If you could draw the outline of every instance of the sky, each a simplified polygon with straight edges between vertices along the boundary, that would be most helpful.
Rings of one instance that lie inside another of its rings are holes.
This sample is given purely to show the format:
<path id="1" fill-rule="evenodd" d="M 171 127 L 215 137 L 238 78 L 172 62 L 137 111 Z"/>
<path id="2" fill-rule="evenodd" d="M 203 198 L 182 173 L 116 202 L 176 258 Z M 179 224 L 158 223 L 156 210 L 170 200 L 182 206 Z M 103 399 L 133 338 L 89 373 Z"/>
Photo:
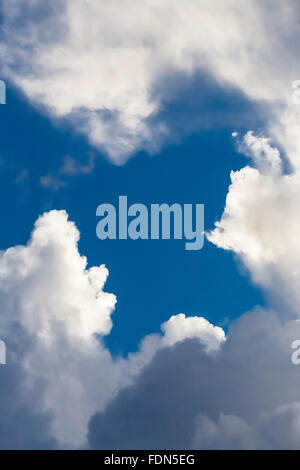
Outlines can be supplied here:
<path id="1" fill-rule="evenodd" d="M 297 51 L 299 8 L 295 0 L 276 0 L 275 10 L 269 0 L 237 2 L 189 0 L 184 7 L 181 1 L 55 0 L 48 6 L 41 0 L 4 0 L 1 10 L 0 47 L 0 79 L 6 83 L 6 104 L 0 105 L 1 140 L 0 153 L 0 208 L 3 221 L 0 234 L 0 338 L 6 345 L 6 364 L 0 365 L 0 448 L 5 449 L 271 449 L 300 447 L 300 371 L 291 360 L 293 342 L 300 338 L 299 299 L 300 112 L 296 80 L 300 79 L 300 63 Z M 200 251 L 185 251 L 184 240 L 98 240 L 96 208 L 104 202 L 117 206 L 120 195 L 127 195 L 129 204 L 205 204 L 205 243 Z"/>

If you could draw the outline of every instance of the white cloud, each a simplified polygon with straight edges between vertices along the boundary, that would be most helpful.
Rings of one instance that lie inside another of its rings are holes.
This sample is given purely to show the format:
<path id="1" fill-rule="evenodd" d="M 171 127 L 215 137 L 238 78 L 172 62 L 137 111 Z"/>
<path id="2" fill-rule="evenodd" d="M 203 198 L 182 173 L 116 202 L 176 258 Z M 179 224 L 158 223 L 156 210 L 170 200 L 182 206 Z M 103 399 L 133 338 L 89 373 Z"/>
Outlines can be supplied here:
<path id="1" fill-rule="evenodd" d="M 148 119 L 157 114 L 162 105 L 165 81 L 169 75 L 182 74 L 189 77 L 199 70 L 207 71 L 218 84 L 235 86 L 252 99 L 263 100 L 272 107 L 277 137 L 289 150 L 291 158 L 298 160 L 297 154 L 300 144 L 297 134 L 298 122 L 294 122 L 292 136 L 290 129 L 296 107 L 289 107 L 292 81 L 298 79 L 299 59 L 296 45 L 299 41 L 298 6 L 294 0 L 281 0 L 271 1 L 246 0 L 242 2 L 216 0 L 212 3 L 207 0 L 189 0 L 183 4 L 180 0 L 143 0 L 139 1 L 125 0 L 56 0 L 45 9 L 42 0 L 12 0 L 3 4 L 3 42 L 0 47 L 2 74 L 16 84 L 34 104 L 46 106 L 49 115 L 70 120 L 77 131 L 87 136 L 92 145 L 106 150 L 114 162 L 121 163 L 138 149 L 155 150 L 171 131 L 163 121 L 152 125 Z M 283 104 L 285 115 L 278 103 Z"/>
<path id="2" fill-rule="evenodd" d="M 299 394 L 300 378 L 299 367 L 291 363 L 291 342 L 300 335 L 300 320 L 282 321 L 279 314 L 261 308 L 240 317 L 230 326 L 226 340 L 215 354 L 208 355 L 200 342 L 190 339 L 176 344 L 171 348 L 161 348 L 151 362 L 143 369 L 130 386 L 120 392 L 103 411 L 94 415 L 89 425 L 89 443 L 92 448 L 109 449 L 184 449 L 197 448 L 201 449 L 296 448 L 300 447 L 299 420 Z"/>
<path id="3" fill-rule="evenodd" d="M 133 421 L 135 401 L 139 397 L 139 408 L 159 422 L 150 437 L 155 441 L 161 434 L 174 443 L 182 431 L 191 444 L 209 448 L 231 447 L 299 447 L 299 372 L 289 363 L 290 345 L 298 336 L 299 322 L 285 322 L 290 315 L 299 317 L 300 295 L 300 227 L 298 214 L 300 202 L 300 148 L 298 107 L 290 105 L 290 83 L 298 77 L 299 62 L 296 45 L 299 41 L 297 3 L 291 0 L 264 1 L 187 1 L 131 1 L 61 0 L 54 2 L 46 15 L 40 0 L 12 0 L 4 5 L 4 43 L 0 45 L 4 73 L 37 105 L 43 105 L 51 117 L 66 118 L 97 147 L 106 149 L 113 161 L 120 163 L 140 148 L 153 149 L 170 133 L 163 123 L 153 127 L 148 120 L 158 113 L 164 96 L 153 92 L 169 73 L 191 75 L 200 69 L 207 70 L 218 83 L 236 86 L 251 98 L 265 101 L 272 108 L 273 120 L 268 124 L 270 135 L 284 147 L 287 162 L 283 162 L 279 152 L 268 139 L 247 133 L 239 148 L 252 159 L 252 165 L 232 173 L 224 214 L 208 237 L 216 246 L 235 252 L 249 270 L 255 282 L 265 288 L 278 307 L 280 316 L 262 311 L 242 317 L 232 328 L 227 342 L 222 330 L 211 325 L 204 318 L 176 315 L 162 325 L 163 336 L 150 334 L 142 341 L 139 352 L 114 361 L 100 339 L 111 330 L 111 318 L 116 298 L 102 291 L 109 271 L 103 266 L 87 269 L 87 260 L 77 252 L 78 231 L 65 212 L 52 211 L 39 219 L 27 247 L 12 247 L 0 254 L 1 333 L 13 344 L 11 362 L 21 370 L 23 388 L 28 392 L 41 389 L 39 400 L 27 402 L 36 414 L 51 412 L 53 416 L 53 433 L 61 444 L 79 445 L 83 443 L 89 417 L 97 411 L 102 412 L 107 425 L 114 404 L 113 417 L 128 424 L 121 394 L 111 402 L 120 390 L 131 385 L 124 393 L 126 400 L 133 394 L 130 424 L 139 430 L 140 415 Z M 96 431 L 93 443 L 107 431 L 107 440 L 119 437 L 115 427 L 110 435 L 106 427 Z M 82 168 L 69 163 L 58 177 L 81 172 Z M 197 339 L 203 348 L 195 354 L 187 339 Z M 56 184 L 55 175 L 47 175 L 44 184 Z M 180 379 L 188 374 L 183 390 L 178 381 L 178 370 Z M 145 437 L 140 430 L 136 435 L 137 442 Z M 194 435 L 193 419 L 197 415 L 198 419 Z M 135 437 L 123 432 L 121 439 Z M 168 396 L 155 395 L 156 388 Z M 177 416 L 183 430 L 176 427 Z M 158 421 L 166 416 L 170 423 Z M 203 350 L 217 352 L 208 356 Z"/>
<path id="4" fill-rule="evenodd" d="M 76 340 L 84 339 L 91 341 L 95 333 L 104 334 L 109 332 L 112 325 L 110 316 L 113 310 L 116 301 L 115 296 L 102 292 L 108 273 L 107 269 L 103 266 L 86 269 L 87 259 L 79 255 L 77 247 L 79 233 L 74 224 L 67 221 L 67 214 L 63 211 L 52 211 L 37 220 L 29 245 L 10 248 L 1 254 L 0 263 L 1 287 L 4 292 L 8 289 L 13 289 L 14 297 L 10 300 L 14 304 L 22 299 L 22 310 L 15 310 L 11 307 L 11 320 L 18 321 L 29 334 L 35 334 L 50 344 L 53 339 L 55 328 L 59 327 Z"/>
<path id="5" fill-rule="evenodd" d="M 225 335 L 222 328 L 214 326 L 202 317 L 187 317 L 183 314 L 173 315 L 167 322 L 162 324 L 162 331 L 164 332 L 163 343 L 165 345 L 170 346 L 176 343 L 184 340 L 188 338 L 198 338 L 205 346 L 208 352 L 218 350 L 225 340 Z"/>
<path id="6" fill-rule="evenodd" d="M 252 165 L 231 173 L 231 183 L 226 200 L 225 209 L 220 221 L 216 222 L 214 230 L 207 234 L 209 240 L 221 248 L 233 251 L 248 269 L 255 282 L 266 290 L 269 300 L 278 307 L 282 324 L 279 329 L 281 338 L 275 332 L 278 326 L 269 324 L 268 333 L 273 339 L 273 346 L 268 349 L 266 335 L 264 340 L 266 347 L 265 352 L 261 351 L 263 365 L 257 357 L 256 372 L 253 376 L 255 383 L 251 404 L 255 406 L 255 401 L 259 395 L 261 373 L 268 361 L 267 357 L 271 349 L 277 358 L 270 370 L 280 367 L 281 360 L 275 351 L 281 342 L 280 349 L 286 342 L 286 352 L 282 351 L 283 355 L 287 354 L 288 344 L 299 336 L 299 319 L 289 322 L 289 318 L 299 318 L 300 296 L 300 273 L 299 269 L 300 257 L 300 228 L 299 217 L 300 195 L 300 174 L 299 167 L 295 165 L 287 171 L 278 149 L 271 146 L 269 139 L 255 136 L 249 131 L 238 145 L 239 150 L 251 159 Z M 298 449 L 300 445 L 299 395 L 294 391 L 298 389 L 298 379 L 286 363 L 286 370 L 281 372 L 281 378 L 285 384 L 281 392 L 282 402 L 272 403 L 272 407 L 262 407 L 258 414 L 247 415 L 245 407 L 241 409 L 241 414 L 227 414 L 222 410 L 217 418 L 199 414 L 193 446 L 212 449 L 225 448 Z M 245 363 L 248 373 L 252 374 L 249 365 L 250 356 L 257 347 L 259 340 L 257 335 L 260 319 L 256 319 L 255 326 L 248 325 L 249 332 L 244 332 L 244 351 L 241 346 L 234 351 Z M 271 402 L 272 392 L 267 390 L 267 386 L 279 387 L 279 378 L 274 381 L 270 376 L 264 387 Z M 236 340 L 237 331 L 232 331 L 231 339 Z"/>
<path id="7" fill-rule="evenodd" d="M 84 444 L 89 417 L 97 410 L 103 409 L 121 388 L 131 383 L 134 377 L 151 359 L 158 349 L 189 337 L 196 337 L 211 350 L 216 349 L 219 343 L 225 339 L 221 328 L 215 328 L 202 318 L 186 318 L 182 315 L 174 316 L 162 326 L 165 336 L 151 334 L 143 340 L 139 351 L 125 359 L 121 358 L 114 360 L 100 339 L 111 331 L 112 324 L 111 317 L 116 301 L 116 297 L 103 291 L 108 274 L 105 266 L 87 268 L 87 259 L 78 253 L 79 233 L 74 223 L 69 221 L 66 211 L 53 211 L 42 215 L 37 221 L 30 240 L 26 246 L 18 246 L 10 248 L 0 254 L 0 297 L 1 303 L 0 326 L 1 335 L 8 344 L 8 367 L 19 367 L 22 371 L 23 376 L 22 388 L 32 390 L 42 383 L 42 391 L 38 402 L 30 405 L 37 414 L 51 412 L 53 417 L 52 431 L 59 444 L 78 446 Z"/>
<path id="8" fill-rule="evenodd" d="M 271 147 L 267 139 L 256 137 L 249 133 L 245 137 L 241 146 L 252 159 L 254 166 L 247 166 L 238 171 L 231 173 L 231 184 L 226 200 L 226 206 L 221 220 L 216 223 L 216 228 L 207 235 L 209 240 L 219 247 L 235 252 L 240 258 L 249 270 L 255 282 L 267 289 L 271 296 L 285 305 L 284 312 L 299 316 L 300 293 L 300 247 L 299 243 L 300 235 L 299 211 L 300 199 L 300 171 L 296 169 L 288 173 L 283 172 L 278 150 Z"/>
<path id="9" fill-rule="evenodd" d="M 108 352 L 104 350 L 95 338 L 95 334 L 108 334 L 112 325 L 110 317 L 116 300 L 114 295 L 105 293 L 103 289 L 108 273 L 105 266 L 87 268 L 87 259 L 79 255 L 77 245 L 79 234 L 74 224 L 67 221 L 67 214 L 62 211 L 53 211 L 37 219 L 29 245 L 10 248 L 1 254 L 0 261 L 1 333 L 7 341 L 13 339 L 16 331 L 21 330 L 20 340 L 21 356 L 14 360 L 26 370 L 27 386 L 36 380 L 42 380 L 46 384 L 43 409 L 55 411 L 54 423 L 55 435 L 59 440 L 79 444 L 84 437 L 84 423 L 88 418 L 88 413 L 95 408 L 95 384 L 103 382 L 101 389 L 97 393 L 97 398 L 110 396 L 112 385 L 116 380 L 113 369 L 110 369 L 111 359 Z M 24 353 L 22 344 L 27 345 Z"/>
<path id="10" fill-rule="evenodd" d="M 268 292 L 270 302 L 277 307 L 277 313 L 260 309 L 242 316 L 231 325 L 226 341 L 221 342 L 216 354 L 208 356 L 190 340 L 196 336 L 198 329 L 204 333 L 201 342 L 203 346 L 206 328 L 202 331 L 201 320 L 186 319 L 182 316 L 173 317 L 163 327 L 166 335 L 164 344 L 171 344 L 174 337 L 179 342 L 169 351 L 161 349 L 146 368 L 141 372 L 131 386 L 121 392 L 103 412 L 94 415 L 90 423 L 89 442 L 93 448 L 197 448 L 220 449 L 224 448 L 297 449 L 300 445 L 299 394 L 299 369 L 291 363 L 292 342 L 300 337 L 299 323 L 300 291 L 300 225 L 299 221 L 300 191 L 299 170 L 296 166 L 288 169 L 279 152 L 268 139 L 255 136 L 249 131 L 239 144 L 239 149 L 251 158 L 251 165 L 231 174 L 232 183 L 227 196 L 225 210 L 215 229 L 207 235 L 209 240 L 221 248 L 233 251 L 243 261 L 256 283 Z M 189 331 L 189 341 L 185 342 L 179 340 L 185 338 L 185 331 Z M 139 409 L 135 413 L 136 402 Z M 131 432 L 124 433 L 125 428 Z"/>
<path id="11" fill-rule="evenodd" d="M 104 266 L 87 268 L 87 260 L 79 255 L 77 245 L 79 233 L 64 211 L 50 211 L 38 219 L 28 245 L 13 247 L 0 254 L 0 297 L 1 303 L 0 330 L 8 345 L 8 371 L 18 370 L 22 377 L 10 392 L 8 402 L 29 406 L 33 417 L 25 415 L 26 429 L 35 429 L 46 438 L 51 432 L 61 447 L 84 445 L 89 418 L 94 415 L 90 429 L 89 440 L 91 446 L 133 447 L 159 445 L 168 447 L 233 448 L 295 448 L 299 444 L 298 419 L 298 394 L 300 377 L 297 367 L 291 363 L 291 342 L 299 337 L 299 320 L 287 322 L 274 313 L 260 310 L 243 316 L 231 326 L 227 340 L 222 329 L 214 326 L 201 317 L 187 317 L 183 314 L 175 315 L 162 325 L 163 336 L 156 334 L 144 337 L 138 352 L 123 358 L 113 359 L 100 338 L 111 330 L 111 318 L 116 298 L 103 290 L 108 273 Z M 277 154 L 262 140 L 264 151 L 270 151 L 269 164 L 273 165 L 272 154 L 278 164 Z M 35 417 L 48 424 L 48 431 L 41 431 Z M 7 419 L 12 424 L 18 419 L 19 414 L 9 415 Z M 269 178 L 282 178 L 277 170 Z M 0 381 L 1 391 L 7 382 Z M 176 425 L 177 421 L 181 423 L 180 430 Z M 6 447 L 15 439 L 11 437 Z M 145 422 L 145 416 L 153 417 Z M 22 392 L 22 401 L 17 395 Z M 31 399 L 38 394 L 38 399 Z"/>

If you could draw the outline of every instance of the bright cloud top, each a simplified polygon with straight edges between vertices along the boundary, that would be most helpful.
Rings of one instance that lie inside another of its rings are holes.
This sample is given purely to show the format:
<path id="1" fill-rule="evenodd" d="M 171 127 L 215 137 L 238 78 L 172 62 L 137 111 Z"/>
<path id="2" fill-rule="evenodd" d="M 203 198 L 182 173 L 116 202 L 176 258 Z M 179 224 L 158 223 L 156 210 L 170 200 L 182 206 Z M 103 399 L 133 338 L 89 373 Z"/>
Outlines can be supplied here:
<path id="1" fill-rule="evenodd" d="M 41 216 L 37 221 L 28 245 L 12 247 L 0 254 L 0 297 L 1 303 L 0 326 L 1 334 L 8 346 L 8 370 L 22 369 L 23 382 L 14 384 L 10 400 L 15 402 L 20 387 L 28 392 L 31 397 L 39 384 L 43 386 L 38 402 L 29 404 L 34 413 L 52 413 L 52 433 L 61 446 L 79 446 L 84 444 L 89 419 L 93 413 L 104 408 L 120 389 L 130 383 L 135 375 L 150 361 L 158 349 L 171 345 L 190 337 L 196 338 L 210 351 L 215 351 L 225 339 L 223 330 L 214 327 L 201 317 L 187 318 L 183 315 L 174 316 L 161 327 L 165 335 L 150 335 L 143 340 L 139 352 L 130 355 L 129 359 L 113 359 L 100 338 L 109 333 L 112 326 L 111 318 L 116 300 L 115 295 L 104 292 L 103 288 L 109 272 L 105 266 L 87 268 L 87 259 L 78 253 L 79 233 L 74 223 L 68 220 L 67 212 L 54 210 Z M 0 387 L 2 399 L 5 380 L 0 379 Z M 18 401 L 16 406 L 25 406 Z"/>
<path id="2" fill-rule="evenodd" d="M 0 269 L 1 331 L 8 346 L 8 364 L 0 372 L 16 373 L 13 383 L 0 379 L 2 420 L 19 425 L 19 415 L 29 408 L 31 415 L 27 416 L 20 447 L 45 446 L 44 440 L 28 440 L 27 429 L 53 439 L 46 445 L 62 447 L 88 445 L 92 447 L 109 448 L 183 448 L 294 448 L 298 446 L 299 386 L 299 371 L 291 362 L 291 342 L 299 337 L 299 320 L 286 321 L 286 308 L 277 314 L 259 309 L 242 317 L 232 325 L 226 340 L 222 329 L 214 326 L 201 317 L 187 317 L 183 314 L 175 315 L 161 326 L 163 334 L 147 335 L 142 341 L 138 352 L 123 358 L 113 359 L 101 339 L 111 328 L 111 317 L 116 299 L 103 291 L 108 272 L 104 266 L 87 268 L 87 260 L 78 253 L 79 232 L 64 211 L 50 211 L 38 219 L 28 245 L 10 248 L 0 254 Z M 223 217 L 209 238 L 221 247 L 234 250 L 240 255 L 257 281 L 287 303 L 294 291 L 294 308 L 298 306 L 297 245 L 292 243 L 296 231 L 282 253 L 281 235 L 290 233 L 280 218 L 295 215 L 294 197 L 297 192 L 292 181 L 296 173 L 284 174 L 279 154 L 266 139 L 256 138 L 249 132 L 242 144 L 253 157 L 256 167 L 247 167 L 234 174 Z M 262 220 L 253 199 L 257 196 L 262 214 L 270 213 Z M 278 222 L 275 208 L 277 202 L 283 204 Z M 279 233 L 272 243 L 272 235 L 277 229 Z M 12 404 L 13 410 L 7 408 L 6 402 Z M 275 283 L 276 275 L 281 283 Z"/>
<path id="3" fill-rule="evenodd" d="M 299 215 L 300 193 L 300 174 L 298 169 L 287 173 L 283 172 L 283 165 L 278 150 L 272 147 L 267 139 L 256 137 L 251 132 L 247 133 L 239 147 L 251 158 L 254 166 L 247 166 L 238 171 L 231 173 L 231 185 L 227 196 L 225 209 L 221 220 L 217 222 L 215 230 L 207 235 L 209 240 L 221 248 L 234 251 L 242 260 L 250 271 L 256 283 L 268 289 L 272 296 L 284 303 L 289 312 L 299 316 L 300 293 L 300 251 L 299 247 L 300 231 Z"/>
<path id="4" fill-rule="evenodd" d="M 219 349 L 222 344 L 225 340 L 225 335 L 222 328 L 214 326 L 204 318 L 194 317 L 185 318 L 187 317 L 183 314 L 179 314 L 173 316 L 166 322 L 161 327 L 164 334 L 163 341 L 162 339 L 163 344 L 169 346 L 188 338 L 198 338 L 205 346 L 208 352 Z"/>
<path id="5" fill-rule="evenodd" d="M 86 258 L 79 255 L 77 247 L 79 233 L 73 222 L 67 222 L 67 212 L 52 211 L 45 216 L 38 219 L 28 246 L 10 248 L 0 256 L 1 291 L 14 289 L 14 295 L 11 299 L 12 305 L 6 304 L 11 313 L 11 320 L 19 322 L 28 333 L 36 335 L 49 344 L 54 340 L 53 335 L 56 328 L 62 328 L 67 334 L 76 339 L 92 340 L 94 334 L 105 334 L 109 332 L 112 325 L 110 317 L 116 301 L 115 295 L 104 293 L 102 289 L 108 275 L 107 269 L 103 266 L 86 269 L 87 262 Z M 22 310 L 15 310 L 14 306 L 16 302 L 22 306 Z M 13 278 L 9 275 L 13 269 L 14 274 Z"/>
<path id="6" fill-rule="evenodd" d="M 45 8 L 42 0 L 13 0 L 4 3 L 4 41 L 0 47 L 2 73 L 23 91 L 33 103 L 44 106 L 50 115 L 68 119 L 77 131 L 87 136 L 92 145 L 106 151 L 114 162 L 121 163 L 140 148 L 155 152 L 171 131 L 165 122 L 154 123 L 152 119 L 160 111 L 164 97 L 164 84 L 168 76 L 179 74 L 190 76 L 200 70 L 207 72 L 217 83 L 236 87 L 251 99 L 263 100 L 272 107 L 278 138 L 289 149 L 291 158 L 295 158 L 295 151 L 300 147 L 297 135 L 298 125 L 290 108 L 286 106 L 284 112 L 276 104 L 289 102 L 292 82 L 298 78 L 299 62 L 297 46 L 299 42 L 299 12 L 295 0 L 258 1 L 248 0 L 238 3 L 234 0 L 223 1 L 189 0 L 183 4 L 180 0 L 143 0 L 139 1 L 125 0 L 56 0 Z"/>

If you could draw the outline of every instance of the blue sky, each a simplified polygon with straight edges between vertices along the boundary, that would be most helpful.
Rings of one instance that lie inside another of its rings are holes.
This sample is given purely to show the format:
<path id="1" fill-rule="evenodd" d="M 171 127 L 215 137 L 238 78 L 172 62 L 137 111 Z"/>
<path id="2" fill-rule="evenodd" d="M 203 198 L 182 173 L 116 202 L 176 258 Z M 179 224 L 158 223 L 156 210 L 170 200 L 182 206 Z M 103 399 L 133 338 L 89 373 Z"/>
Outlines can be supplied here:
<path id="1" fill-rule="evenodd" d="M 299 8 L 296 0 L 262 0 L 186 0 L 87 0 L 54 0 L 48 5 L 42 0 L 5 0 L 0 7 L 0 77 L 7 85 L 7 103 L 0 106 L 1 141 L 0 150 L 0 206 L 2 221 L 0 240 L 0 449 L 300 449 L 300 339 L 300 223 L 300 113 Z M 185 240 L 98 240 L 96 208 L 105 202 L 117 206 L 119 196 L 126 195 L 130 204 L 204 204 L 206 237 L 203 250 L 185 251 Z"/>
<path id="2" fill-rule="evenodd" d="M 116 166 L 108 162 L 104 155 L 92 149 L 84 139 L 62 125 L 56 125 L 30 105 L 25 98 L 13 89 L 7 88 L 7 105 L 1 107 L 2 149 L 1 210 L 5 223 L 1 232 L 1 249 L 27 242 L 35 220 L 45 211 L 53 209 L 66 209 L 71 219 L 75 222 L 81 233 L 79 249 L 87 258 L 90 266 L 104 264 L 111 271 L 105 289 L 117 295 L 118 301 L 113 317 L 114 327 L 105 342 L 114 354 L 134 352 L 140 340 L 147 334 L 158 331 L 161 323 L 167 320 L 171 315 L 183 312 L 189 315 L 203 315 L 214 324 L 220 324 L 226 328 L 232 319 L 257 305 L 263 305 L 261 290 L 256 288 L 232 254 L 219 249 L 207 241 L 201 251 L 187 252 L 184 248 L 184 241 L 162 240 L 133 241 L 112 240 L 100 241 L 96 236 L 95 228 L 98 220 L 95 215 L 97 206 L 105 201 L 117 205 L 118 195 L 127 195 L 129 204 L 141 202 L 150 207 L 150 203 L 205 203 L 205 230 L 211 230 L 223 211 L 231 171 L 241 168 L 247 159 L 237 153 L 230 133 L 237 128 L 203 130 L 184 137 L 182 142 L 170 144 L 157 154 L 150 156 L 144 152 L 138 154 L 124 165 Z M 40 178 L 50 173 L 55 174 L 61 166 L 64 156 L 68 155 L 84 164 L 92 153 L 96 155 L 95 169 L 89 174 L 72 176 L 67 178 L 65 187 L 55 190 L 41 186 Z M 179 122 L 188 111 L 187 92 L 182 96 L 182 103 L 173 104 L 164 112 L 177 116 Z M 219 91 L 207 105 L 210 112 L 224 112 L 224 97 L 226 89 L 222 95 Z M 231 99 L 235 98 L 245 110 L 254 106 L 231 92 Z M 197 83 L 192 83 L 189 93 L 197 92 Z"/>

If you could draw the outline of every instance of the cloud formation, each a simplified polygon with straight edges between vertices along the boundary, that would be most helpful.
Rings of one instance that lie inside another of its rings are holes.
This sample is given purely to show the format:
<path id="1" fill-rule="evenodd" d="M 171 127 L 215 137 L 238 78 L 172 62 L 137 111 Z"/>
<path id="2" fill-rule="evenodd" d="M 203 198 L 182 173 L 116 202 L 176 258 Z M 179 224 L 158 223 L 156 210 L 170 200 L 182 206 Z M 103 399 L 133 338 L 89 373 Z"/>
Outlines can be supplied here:
<path id="1" fill-rule="evenodd" d="M 222 328 L 214 326 L 204 318 L 198 317 L 187 317 L 183 314 L 173 315 L 167 322 L 162 324 L 161 328 L 164 334 L 162 342 L 165 345 L 171 346 L 178 342 L 183 341 L 188 338 L 198 338 L 206 348 L 207 352 L 218 350 L 225 340 L 225 335 Z"/>
<path id="2" fill-rule="evenodd" d="M 104 266 L 87 268 L 87 259 L 78 253 L 79 232 L 64 211 L 51 211 L 38 218 L 28 245 L 9 248 L 0 254 L 0 295 L 1 303 L 0 328 L 8 350 L 8 365 L 1 369 L 1 394 L 11 405 L 6 407 L 1 423 L 2 427 L 21 418 L 18 440 L 8 436 L 1 444 L 5 447 L 69 447 L 87 446 L 97 448 L 299 448 L 298 418 L 299 414 L 299 369 L 291 362 L 292 342 L 300 337 L 298 282 L 298 196 L 297 171 L 286 172 L 278 150 L 267 140 L 248 133 L 238 145 L 252 160 L 252 165 L 233 173 L 223 216 L 208 237 L 216 246 L 234 251 L 244 262 L 256 282 L 269 292 L 277 306 L 277 311 L 258 309 L 244 315 L 231 325 L 226 340 L 223 330 L 200 317 L 187 317 L 183 314 L 175 315 L 162 325 L 162 334 L 147 335 L 142 341 L 138 351 L 127 358 L 112 358 L 101 339 L 110 332 L 116 297 L 103 291 L 108 272 Z M 6 369 L 12 376 L 11 382 L 3 380 Z M 287 237 L 287 244 L 282 244 L 282 236 Z"/>
<path id="3" fill-rule="evenodd" d="M 116 379 L 110 365 L 111 357 L 98 342 L 95 336 L 108 333 L 112 325 L 110 317 L 116 301 L 115 296 L 102 292 L 108 273 L 107 269 L 103 266 L 86 269 L 87 260 L 79 255 L 77 245 L 79 234 L 74 224 L 68 221 L 66 212 L 53 211 L 38 219 L 28 245 L 11 248 L 2 253 L 0 259 L 0 294 L 2 308 L 0 322 L 1 333 L 8 344 L 8 356 L 13 353 L 13 363 L 23 370 L 25 387 L 37 382 L 44 383 L 43 396 L 40 406 L 46 412 L 51 411 L 53 419 L 53 432 L 58 440 L 80 444 L 84 436 L 83 424 L 92 405 L 95 383 L 90 382 L 94 379 L 104 382 L 102 389 L 105 396 Z M 13 340 L 18 343 L 17 352 L 8 343 Z"/>
<path id="4" fill-rule="evenodd" d="M 249 270 L 254 281 L 267 290 L 271 297 L 281 304 L 286 315 L 299 316 L 300 296 L 299 298 L 300 274 L 299 270 L 300 252 L 299 244 L 300 228 L 298 213 L 300 201 L 300 174 L 298 168 L 288 171 L 284 170 L 284 164 L 277 149 L 272 147 L 267 139 L 255 136 L 249 131 L 239 145 L 241 151 L 248 155 L 252 162 L 252 166 L 247 166 L 238 171 L 231 173 L 231 183 L 226 200 L 226 206 L 220 221 L 216 223 L 216 228 L 208 234 L 208 239 L 221 248 L 235 252 Z"/>
<path id="5" fill-rule="evenodd" d="M 32 103 L 42 108 L 53 118 L 67 119 L 78 132 L 86 135 L 93 146 L 106 151 L 114 163 L 121 163 L 141 148 L 154 153 L 173 131 L 159 114 L 169 92 L 170 77 L 194 77 L 200 70 L 208 75 L 212 81 L 223 87 L 235 87 L 251 100 L 262 101 L 272 108 L 273 119 L 269 122 L 270 130 L 288 150 L 292 158 L 298 161 L 297 152 L 300 147 L 298 136 L 299 122 L 295 118 L 295 107 L 288 106 L 292 94 L 291 83 L 298 78 L 299 60 L 296 45 L 299 41 L 299 12 L 296 0 L 281 0 L 271 1 L 246 0 L 237 4 L 234 0 L 210 2 L 206 0 L 189 0 L 184 4 L 179 0 L 145 0 L 139 1 L 125 0 L 54 0 L 46 9 L 43 0 L 12 0 L 3 4 L 3 41 L 0 47 L 2 74 L 22 90 Z M 174 96 L 180 88 L 182 80 L 173 80 Z"/>
<path id="6" fill-rule="evenodd" d="M 299 321 L 283 323 L 275 312 L 259 309 L 243 316 L 230 328 L 227 339 L 215 355 L 207 354 L 201 344 L 191 339 L 178 343 L 171 348 L 160 349 L 149 365 L 144 369 L 131 386 L 122 390 L 103 412 L 95 415 L 91 421 L 89 431 L 89 443 L 92 448 L 109 449 L 176 449 L 269 448 L 299 448 L 299 393 L 300 377 L 299 368 L 293 365 L 290 360 L 292 339 L 300 335 Z"/>
<path id="7" fill-rule="evenodd" d="M 223 330 L 212 325 L 203 318 L 175 315 L 162 325 L 162 334 L 149 335 L 142 340 L 138 352 L 126 358 L 113 359 L 101 340 L 111 329 L 116 297 L 103 291 L 108 272 L 105 266 L 87 268 L 87 259 L 78 253 L 79 232 L 64 211 L 50 211 L 39 218 L 27 246 L 12 247 L 0 253 L 0 332 L 7 344 L 8 365 L 0 369 L 1 404 L 0 447 L 40 448 L 90 445 L 97 448 L 300 448 L 299 424 L 299 370 L 290 361 L 292 341 L 299 338 L 300 251 L 299 246 L 300 161 L 299 110 L 291 101 L 291 82 L 297 78 L 299 63 L 296 45 L 299 41 L 297 1 L 291 0 L 264 1 L 222 1 L 190 0 L 184 4 L 179 1 L 122 1 L 122 22 L 116 21 L 121 11 L 121 1 L 55 0 L 47 10 L 41 0 L 12 0 L 3 5 L 3 41 L 0 46 L 2 73 L 25 93 L 28 99 L 54 119 L 67 120 L 97 148 L 104 149 L 115 163 L 122 163 L 139 149 L 155 151 L 172 132 L 165 121 L 159 118 L 167 87 L 162 85 L 169 75 L 193 77 L 200 70 L 221 86 L 238 88 L 249 99 L 262 101 L 271 109 L 272 119 L 266 123 L 270 137 L 280 145 L 282 153 L 268 139 L 249 132 L 239 144 L 239 150 L 250 158 L 251 164 L 232 174 L 224 214 L 207 237 L 216 246 L 234 252 L 248 269 L 254 281 L 267 292 L 272 310 L 257 309 L 244 315 L 231 326 L 226 341 Z M 56 175 L 48 175 L 41 182 L 46 186 L 59 187 L 68 175 L 88 172 L 92 168 L 68 159 Z"/>
<path id="8" fill-rule="evenodd" d="M 95 415 L 90 422 L 89 441 L 92 448 L 129 448 L 172 449 L 189 448 L 212 449 L 295 449 L 300 447 L 299 422 L 300 397 L 299 392 L 300 370 L 291 362 L 292 342 L 300 337 L 299 306 L 299 203 L 299 169 L 287 168 L 278 151 L 267 138 L 253 136 L 249 131 L 238 144 L 240 150 L 251 159 L 252 166 L 247 166 L 231 174 L 231 185 L 227 196 L 225 210 L 215 229 L 207 234 L 209 240 L 221 248 L 233 251 L 248 269 L 255 282 L 267 292 L 270 304 L 276 307 L 277 311 L 258 308 L 242 316 L 231 325 L 227 337 L 214 354 L 207 354 L 202 346 L 189 339 L 176 344 L 170 349 L 159 349 L 149 364 L 140 373 L 133 384 L 121 391 L 105 410 Z M 191 318 L 186 327 L 193 324 Z"/>
<path id="9" fill-rule="evenodd" d="M 190 337 L 197 338 L 208 351 L 216 351 L 225 339 L 223 329 L 214 327 L 201 317 L 187 318 L 183 315 L 174 316 L 162 326 L 163 335 L 155 334 L 144 338 L 138 352 L 130 355 L 128 359 L 123 358 L 113 359 L 101 339 L 110 332 L 112 325 L 111 317 L 116 301 L 115 295 L 104 292 L 104 285 L 109 273 L 105 266 L 87 268 L 87 259 L 78 252 L 79 233 L 74 223 L 69 221 L 66 211 L 54 211 L 42 215 L 36 223 L 30 240 L 26 246 L 18 246 L 10 248 L 0 254 L 0 298 L 1 304 L 0 325 L 1 337 L 7 344 L 7 365 L 0 368 L 0 380 L 1 400 L 0 405 L 2 425 L 18 426 L 20 437 L 14 438 L 7 434 L 0 446 L 43 447 L 56 445 L 62 447 L 85 445 L 88 421 L 93 413 L 104 408 L 120 389 L 130 384 L 136 375 L 151 359 L 157 350 Z M 15 421 L 24 419 L 24 428 Z M 26 437 L 28 428 L 32 434 L 31 438 Z"/>

